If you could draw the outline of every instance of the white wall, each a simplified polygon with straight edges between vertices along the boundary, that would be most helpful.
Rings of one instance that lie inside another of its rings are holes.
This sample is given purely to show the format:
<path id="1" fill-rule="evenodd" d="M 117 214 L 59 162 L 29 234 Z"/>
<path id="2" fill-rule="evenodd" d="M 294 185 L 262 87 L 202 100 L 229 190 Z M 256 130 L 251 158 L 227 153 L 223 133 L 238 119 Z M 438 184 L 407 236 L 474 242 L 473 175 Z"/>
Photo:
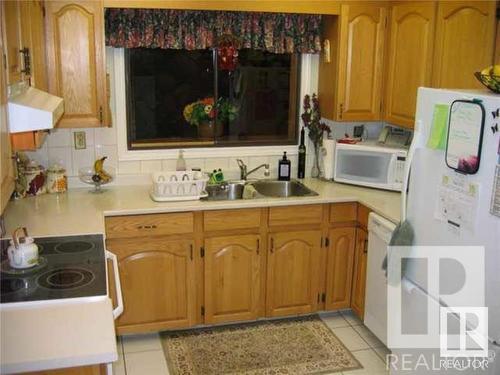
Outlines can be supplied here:
<path id="1" fill-rule="evenodd" d="M 113 128 L 81 129 L 58 129 L 51 132 L 43 146 L 37 151 L 26 154 L 46 167 L 56 163 L 64 165 L 69 176 L 77 176 L 79 168 L 92 165 L 95 159 L 104 156 L 108 157 L 107 164 L 115 167 L 119 176 L 117 182 L 130 183 L 132 177 L 142 176 L 144 181 L 148 181 L 147 176 L 154 171 L 175 169 L 178 150 L 162 150 L 128 151 L 126 145 L 126 129 L 125 84 L 123 50 L 107 48 L 107 63 L 111 81 L 111 107 L 113 122 Z M 292 175 L 296 174 L 297 160 L 297 146 L 265 146 L 261 147 L 223 148 L 185 149 L 185 156 L 188 168 L 199 168 L 209 171 L 221 167 L 227 178 L 237 178 L 239 171 L 235 159 L 240 158 L 251 168 L 263 163 L 271 163 L 271 176 L 276 176 L 278 163 L 284 150 L 292 161 Z M 315 55 L 304 55 L 302 61 L 301 97 L 317 91 L 319 57 Z M 334 137 L 340 139 L 346 132 L 352 134 L 353 123 L 327 123 L 332 126 Z M 83 150 L 74 150 L 74 131 L 86 131 L 87 148 Z M 308 153 L 306 171 L 309 174 L 312 164 L 312 144 L 307 147 Z M 377 133 L 381 127 L 381 123 L 369 123 L 370 133 Z M 75 184 L 78 179 L 70 179 L 70 186 Z M 254 177 L 263 177 L 262 173 L 257 173 Z"/>

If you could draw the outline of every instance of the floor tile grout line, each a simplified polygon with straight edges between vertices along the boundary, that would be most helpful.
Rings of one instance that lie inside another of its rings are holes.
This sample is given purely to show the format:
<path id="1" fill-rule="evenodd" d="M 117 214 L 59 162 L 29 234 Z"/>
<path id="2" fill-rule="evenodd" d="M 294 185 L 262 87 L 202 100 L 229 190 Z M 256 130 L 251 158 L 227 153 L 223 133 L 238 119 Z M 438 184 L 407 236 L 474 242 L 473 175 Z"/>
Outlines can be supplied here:
<path id="1" fill-rule="evenodd" d="M 122 349 L 123 364 L 124 370 L 125 375 L 127 375 L 127 374 L 126 357 L 124 349 L 123 339 L 121 338 L 120 337 L 120 342 Z"/>

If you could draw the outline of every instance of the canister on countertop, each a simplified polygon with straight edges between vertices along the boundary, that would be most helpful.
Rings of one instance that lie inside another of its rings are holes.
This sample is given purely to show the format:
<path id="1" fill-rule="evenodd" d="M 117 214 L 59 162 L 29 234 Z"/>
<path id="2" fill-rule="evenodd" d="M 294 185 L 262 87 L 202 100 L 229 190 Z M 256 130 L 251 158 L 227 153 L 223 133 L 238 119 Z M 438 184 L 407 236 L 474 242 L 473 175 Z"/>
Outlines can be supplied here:
<path id="1" fill-rule="evenodd" d="M 42 166 L 35 161 L 30 161 L 26 166 L 22 172 L 25 178 L 26 184 L 26 195 L 31 196 L 43 194 L 46 192 L 45 181 L 45 172 Z"/>
<path id="2" fill-rule="evenodd" d="M 47 171 L 47 180 L 46 184 L 48 193 L 61 193 L 66 192 L 67 188 L 67 180 L 66 171 L 63 166 L 57 164 L 53 164 Z"/>

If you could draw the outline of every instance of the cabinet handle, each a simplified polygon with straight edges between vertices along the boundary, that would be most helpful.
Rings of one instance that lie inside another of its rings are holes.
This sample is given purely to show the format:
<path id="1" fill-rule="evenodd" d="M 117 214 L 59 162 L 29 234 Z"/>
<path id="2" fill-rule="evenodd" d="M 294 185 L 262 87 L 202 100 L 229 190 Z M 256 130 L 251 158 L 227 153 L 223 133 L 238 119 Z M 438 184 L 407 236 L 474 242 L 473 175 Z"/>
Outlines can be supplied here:
<path id="1" fill-rule="evenodd" d="M 191 243 L 190 248 L 190 259 L 193 260 L 193 246 Z"/>
<path id="2" fill-rule="evenodd" d="M 343 107 L 343 103 L 341 103 L 340 106 L 339 114 L 339 118 L 342 119 L 342 115 L 344 110 Z"/>
<path id="3" fill-rule="evenodd" d="M 271 236 L 271 241 L 270 252 L 273 253 L 274 251 L 274 240 Z"/>
<path id="4" fill-rule="evenodd" d="M 103 108 L 101 105 L 99 108 L 99 117 L 100 123 L 102 126 L 103 122 Z"/>
<path id="5" fill-rule="evenodd" d="M 23 73 L 29 76 L 30 74 L 31 76 L 31 69 L 30 52 L 29 48 L 27 48 L 25 47 L 18 51 L 23 55 L 23 68 L 21 71 L 21 73 Z"/>
<path id="6" fill-rule="evenodd" d="M 363 250 L 366 255 L 368 252 L 368 241 L 366 238 L 364 241 L 364 250 Z"/>
<path id="7" fill-rule="evenodd" d="M 257 255 L 260 253 L 260 239 L 257 239 L 257 251 L 256 249 Z"/>
<path id="8" fill-rule="evenodd" d="M 157 227 L 157 225 L 153 225 L 155 224 L 151 225 L 140 225 L 136 227 L 140 230 L 145 229 L 156 229 Z"/>

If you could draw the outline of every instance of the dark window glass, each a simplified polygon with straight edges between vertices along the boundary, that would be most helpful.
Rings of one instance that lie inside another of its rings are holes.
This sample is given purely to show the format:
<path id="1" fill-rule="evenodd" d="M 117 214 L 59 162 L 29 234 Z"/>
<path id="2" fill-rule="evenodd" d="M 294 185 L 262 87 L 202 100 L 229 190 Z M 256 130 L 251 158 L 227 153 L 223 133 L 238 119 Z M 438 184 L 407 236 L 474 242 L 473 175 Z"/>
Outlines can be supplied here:
<path id="1" fill-rule="evenodd" d="M 190 51 L 136 48 L 126 50 L 128 139 L 129 149 L 184 147 L 231 146 L 295 144 L 297 135 L 297 107 L 299 72 L 298 55 L 276 54 L 253 50 L 240 50 L 239 62 L 235 70 L 231 71 L 217 69 L 215 52 L 211 50 Z"/>

